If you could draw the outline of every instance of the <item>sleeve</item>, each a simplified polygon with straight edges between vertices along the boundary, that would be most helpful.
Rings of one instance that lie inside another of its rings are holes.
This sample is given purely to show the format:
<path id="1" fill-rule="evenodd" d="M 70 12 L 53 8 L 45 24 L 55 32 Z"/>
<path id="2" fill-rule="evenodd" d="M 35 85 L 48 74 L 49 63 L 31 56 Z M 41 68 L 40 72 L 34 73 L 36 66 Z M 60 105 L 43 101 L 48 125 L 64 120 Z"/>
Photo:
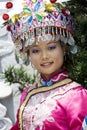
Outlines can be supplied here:
<path id="1" fill-rule="evenodd" d="M 21 95 L 20 102 L 20 107 L 23 102 L 25 98 L 28 91 L 28 87 L 26 87 L 23 91 Z M 20 130 L 19 127 L 18 121 L 18 117 L 19 109 L 18 109 L 16 118 L 17 118 L 16 122 L 12 127 L 10 130 Z"/>
<path id="2" fill-rule="evenodd" d="M 82 126 L 82 123 L 84 119 L 87 114 L 87 90 L 85 90 L 85 89 L 81 87 L 72 92 L 71 96 L 69 97 L 71 97 L 68 103 L 67 108 L 67 122 L 69 126 L 68 125 L 69 129 L 70 130 L 81 130 Z"/>
<path id="3" fill-rule="evenodd" d="M 14 123 L 16 124 L 9 130 L 19 130 L 18 126 L 18 122 Z"/>
<path id="4" fill-rule="evenodd" d="M 18 108 L 17 115 L 17 120 L 15 124 L 14 124 L 10 130 L 21 130 L 19 129 L 18 120 L 18 116 L 19 110 Z"/>

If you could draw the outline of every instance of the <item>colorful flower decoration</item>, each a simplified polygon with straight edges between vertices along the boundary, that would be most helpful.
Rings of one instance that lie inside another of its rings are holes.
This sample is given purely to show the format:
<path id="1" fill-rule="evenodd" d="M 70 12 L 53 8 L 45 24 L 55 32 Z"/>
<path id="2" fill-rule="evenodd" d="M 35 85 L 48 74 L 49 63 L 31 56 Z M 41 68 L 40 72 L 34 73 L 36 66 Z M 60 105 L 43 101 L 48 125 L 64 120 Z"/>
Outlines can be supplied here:
<path id="1" fill-rule="evenodd" d="M 29 15 L 28 22 L 29 27 L 31 25 L 34 18 L 36 18 L 38 21 L 43 22 L 43 17 L 47 16 L 48 15 L 45 11 L 45 9 L 49 11 L 50 12 L 51 11 L 52 13 L 53 9 L 54 9 L 52 4 L 48 5 L 48 6 L 44 4 L 43 5 L 42 0 L 36 0 L 38 1 L 34 0 L 28 0 L 24 3 L 23 3 L 25 7 L 24 9 L 23 7 L 23 9 L 26 15 L 27 13 L 28 17 Z M 44 7 L 46 6 L 46 8 Z"/>
<path id="2" fill-rule="evenodd" d="M 74 21 L 72 16 L 71 15 L 69 10 L 62 5 L 64 4 L 58 3 L 57 4 L 58 0 L 23 0 L 23 2 L 21 3 L 23 6 L 22 10 L 20 12 L 12 14 L 14 15 L 10 18 L 9 14 L 3 14 L 3 18 L 5 22 L 4 21 L 4 25 L 6 25 L 8 31 L 11 31 L 11 34 L 13 42 L 17 44 L 15 45 L 20 49 L 17 49 L 23 51 L 26 45 L 27 48 L 27 46 L 32 44 L 36 36 L 40 36 L 43 34 L 48 34 L 55 35 L 57 36 L 57 40 L 61 40 L 62 41 L 66 44 L 73 46 L 75 45 L 75 42 L 73 38 L 73 29 Z M 9 1 L 6 5 L 6 6 L 8 9 L 12 7 L 13 6 Z M 75 50 L 74 48 L 73 50 Z"/>
<path id="3" fill-rule="evenodd" d="M 11 9 L 13 7 L 13 3 L 11 2 L 7 2 L 5 6 L 6 6 L 7 9 Z M 7 21 L 8 19 L 9 21 L 10 16 L 9 18 L 9 14 L 6 13 L 2 15 L 3 20 Z"/>
<path id="4" fill-rule="evenodd" d="M 11 2 L 7 2 L 6 4 L 6 8 L 9 9 L 13 7 L 13 3 Z"/>
<path id="5" fill-rule="evenodd" d="M 69 16 L 70 15 L 70 11 L 66 8 L 64 8 L 63 7 L 62 12 L 65 16 Z"/>
<path id="6" fill-rule="evenodd" d="M 2 18 L 3 16 L 3 20 L 8 20 L 9 19 L 9 15 L 5 13 L 6 14 L 3 14 Z"/>
<path id="7" fill-rule="evenodd" d="M 50 0 L 51 3 L 54 3 L 58 0 Z"/>

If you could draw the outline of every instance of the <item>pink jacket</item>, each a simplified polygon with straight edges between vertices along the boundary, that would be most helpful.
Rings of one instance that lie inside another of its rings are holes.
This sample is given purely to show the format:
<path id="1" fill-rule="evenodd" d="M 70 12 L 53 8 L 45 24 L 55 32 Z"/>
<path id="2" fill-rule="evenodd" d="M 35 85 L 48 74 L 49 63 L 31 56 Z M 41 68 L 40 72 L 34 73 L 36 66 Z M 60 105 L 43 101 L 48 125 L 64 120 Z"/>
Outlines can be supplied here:
<path id="1" fill-rule="evenodd" d="M 58 87 L 54 89 L 45 91 L 46 92 L 41 92 L 34 95 L 33 95 L 27 103 L 26 106 L 26 110 L 24 107 L 23 113 L 24 113 L 22 117 L 23 117 L 23 130 L 81 130 L 82 124 L 84 118 L 87 114 L 87 90 L 75 82 L 71 82 L 71 83 L 61 86 L 63 87 Z M 26 94 L 27 96 L 29 92 L 27 87 L 23 92 L 21 98 L 21 104 L 25 101 L 26 97 Z M 12 130 L 20 130 L 19 128 L 18 119 L 19 109 L 18 111 L 17 117 L 17 121 L 15 124 L 11 129 Z"/>

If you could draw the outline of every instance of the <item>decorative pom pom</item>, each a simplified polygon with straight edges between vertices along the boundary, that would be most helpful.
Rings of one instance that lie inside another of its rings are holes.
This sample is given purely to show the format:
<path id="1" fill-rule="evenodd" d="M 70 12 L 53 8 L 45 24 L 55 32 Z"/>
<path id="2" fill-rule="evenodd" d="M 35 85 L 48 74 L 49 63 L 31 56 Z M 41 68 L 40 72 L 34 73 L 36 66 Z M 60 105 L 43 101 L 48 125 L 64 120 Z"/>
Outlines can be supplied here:
<path id="1" fill-rule="evenodd" d="M 7 31 L 11 31 L 10 25 L 7 25 L 6 27 Z"/>
<path id="2" fill-rule="evenodd" d="M 8 9 L 13 7 L 13 3 L 11 2 L 7 2 L 6 5 L 7 10 Z"/>
<path id="3" fill-rule="evenodd" d="M 7 14 L 3 14 L 2 18 L 4 19 L 2 20 L 8 20 L 9 19 L 9 15 Z"/>
<path id="4" fill-rule="evenodd" d="M 58 0 L 50 0 L 51 3 L 54 3 Z"/>
<path id="5" fill-rule="evenodd" d="M 64 8 L 63 7 L 62 12 L 65 16 L 69 16 L 70 15 L 70 11 L 66 8 Z"/>

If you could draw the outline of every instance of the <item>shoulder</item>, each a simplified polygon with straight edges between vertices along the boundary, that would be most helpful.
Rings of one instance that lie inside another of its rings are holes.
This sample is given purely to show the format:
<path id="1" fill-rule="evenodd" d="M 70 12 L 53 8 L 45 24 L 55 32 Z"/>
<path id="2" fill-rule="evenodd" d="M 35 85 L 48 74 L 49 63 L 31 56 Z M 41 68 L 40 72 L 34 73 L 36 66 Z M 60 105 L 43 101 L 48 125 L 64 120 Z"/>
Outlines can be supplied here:
<path id="1" fill-rule="evenodd" d="M 75 82 L 73 82 L 69 84 L 71 87 L 71 88 L 66 94 L 64 98 L 62 98 L 63 102 L 63 105 L 65 109 L 68 113 L 68 115 L 67 115 L 69 119 L 74 121 L 80 119 L 78 120 L 82 122 L 83 118 L 87 115 L 87 90 L 83 87 L 85 86 L 82 86 L 79 84 Z"/>
<path id="2" fill-rule="evenodd" d="M 81 91 L 85 91 L 85 88 L 80 84 L 76 82 L 71 80 L 72 81 L 64 85 L 57 88 L 58 94 L 59 94 L 71 97 L 72 96 L 68 96 L 74 94 L 75 96 L 75 92 L 77 95 L 77 92 Z"/>
<path id="3" fill-rule="evenodd" d="M 76 93 L 76 96 L 79 92 L 80 94 L 85 93 L 82 95 L 86 94 L 87 96 L 87 89 L 85 89 L 85 87 L 78 83 L 74 81 L 70 83 L 70 87 L 72 91 L 70 92 L 74 93 L 74 96 Z"/>
<path id="4" fill-rule="evenodd" d="M 65 97 L 66 99 L 67 104 L 66 102 L 67 105 L 68 103 L 67 108 L 70 109 L 74 110 L 79 108 L 79 111 L 81 109 L 82 111 L 82 108 L 86 108 L 86 112 L 87 110 L 87 91 L 84 86 L 81 85 L 76 82 L 72 82 L 68 85 L 71 85 L 69 86 L 69 90 L 66 95 Z"/>
<path id="5" fill-rule="evenodd" d="M 67 85 L 67 90 L 69 93 L 68 92 L 69 96 L 68 94 L 69 97 L 73 99 L 74 98 L 76 97 L 81 98 L 82 98 L 86 97 L 87 99 L 87 89 L 85 89 L 85 87 L 78 83 L 74 81 L 71 82 L 71 83 Z M 73 98 L 72 98 L 72 97 L 73 97 Z"/>
<path id="6" fill-rule="evenodd" d="M 61 98 L 63 105 L 64 103 L 66 107 L 66 104 L 68 104 L 67 107 L 69 107 L 73 105 L 75 106 L 75 102 L 77 104 L 78 102 L 78 105 L 81 105 L 86 103 L 87 106 L 87 90 L 84 88 L 86 87 L 84 87 L 80 84 L 74 81 L 72 81 L 72 82 L 64 86 L 63 89 L 61 86 L 62 97 Z"/>

